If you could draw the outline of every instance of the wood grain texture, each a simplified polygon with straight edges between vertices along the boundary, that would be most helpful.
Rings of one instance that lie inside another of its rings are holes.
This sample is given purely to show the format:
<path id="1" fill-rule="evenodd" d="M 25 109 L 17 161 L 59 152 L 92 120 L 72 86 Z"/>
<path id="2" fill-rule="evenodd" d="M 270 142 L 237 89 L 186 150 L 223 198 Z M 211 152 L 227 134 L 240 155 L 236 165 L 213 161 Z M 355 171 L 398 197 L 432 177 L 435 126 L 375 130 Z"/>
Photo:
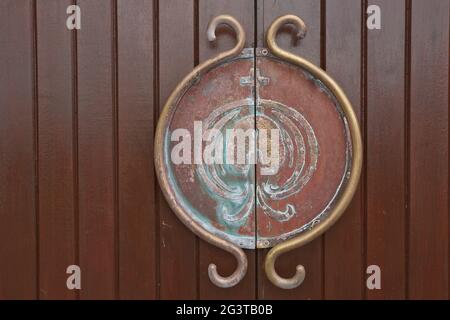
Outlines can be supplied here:
<path id="1" fill-rule="evenodd" d="M 160 299 L 193 299 L 197 298 L 198 271 L 197 246 L 198 242 L 194 234 L 186 228 L 170 209 L 162 193 L 158 193 L 160 217 L 160 238 L 159 242 L 160 250 Z M 178 84 L 194 67 L 195 59 L 195 43 L 194 39 L 196 31 L 194 21 L 196 8 L 193 1 L 182 2 L 173 0 L 159 2 L 159 95 L 160 109 L 161 111 L 168 97 Z"/>
<path id="2" fill-rule="evenodd" d="M 367 30 L 367 154 L 366 158 L 367 168 L 367 265 L 377 265 L 381 268 L 382 276 L 382 290 L 367 290 L 367 298 L 401 299 L 405 298 L 405 216 L 405 197 L 407 182 L 405 175 L 405 38 L 405 1 L 387 1 L 372 2 L 380 7 L 383 13 L 381 30 Z"/>
<path id="3" fill-rule="evenodd" d="M 113 33 L 113 11 L 114 1 L 100 1 L 78 0 L 77 4 L 82 8 L 82 29 L 77 33 L 78 97 L 78 160 L 79 234 L 80 266 L 83 273 L 82 289 L 79 296 L 83 299 L 112 299 L 116 297 L 115 226 L 116 219 L 115 214 L 116 206 L 114 194 L 115 186 L 114 114 L 113 69 L 114 60 Z"/>
<path id="4" fill-rule="evenodd" d="M 449 58 L 449 2 L 436 0 L 426 2 L 412 0 L 411 61 L 411 95 L 410 118 L 410 196 L 409 267 L 409 297 L 413 299 L 448 299 L 448 216 L 449 212 L 448 201 L 448 84 Z"/>
<path id="5" fill-rule="evenodd" d="M 38 121 L 38 133 L 39 197 L 39 276 L 40 280 L 39 297 L 43 299 L 76 299 L 76 293 L 67 289 L 66 284 L 66 270 L 69 265 L 78 264 L 77 257 L 77 204 L 76 193 L 77 188 L 76 125 L 76 106 L 74 98 L 76 97 L 75 34 L 66 28 L 66 9 L 73 1 L 63 1 L 54 0 L 43 2 L 37 2 L 37 34 L 38 98 L 39 104 Z"/>
<path id="6" fill-rule="evenodd" d="M 449 299 L 448 117 L 449 103 L 449 37 L 450 3 L 445 0 L 320 0 L 101 0 L 2 0 L 0 7 L 0 299 L 197 299 Z M 293 13 L 304 19 L 308 27 L 306 39 L 294 42 L 291 27 L 285 27 L 277 37 L 281 46 L 324 67 L 346 92 L 361 122 L 365 143 L 365 171 L 354 200 L 339 222 L 323 236 L 304 247 L 280 257 L 277 269 L 282 276 L 292 276 L 296 264 L 304 264 L 307 274 L 305 282 L 295 290 L 280 290 L 266 279 L 263 267 L 266 250 L 246 251 L 249 261 L 248 273 L 240 284 L 230 289 L 217 288 L 208 280 L 207 269 L 210 263 L 217 264 L 219 273 L 226 275 L 234 270 L 235 262 L 232 256 L 198 239 L 182 225 L 167 206 L 155 178 L 153 142 L 157 117 L 165 101 L 176 85 L 194 66 L 233 46 L 236 37 L 228 27 L 221 27 L 215 44 L 207 42 L 206 29 L 210 19 L 219 14 L 231 14 L 242 23 L 247 34 L 247 47 L 263 47 L 265 31 L 277 16 Z M 82 291 L 71 291 L 66 288 L 66 267 L 73 264 L 82 264 Z M 76 2 L 82 9 L 82 29 L 76 32 L 66 29 L 67 7 Z M 375 4 L 381 7 L 382 30 L 366 30 L 366 4 Z M 366 267 L 373 264 L 381 267 L 381 290 L 366 290 Z"/>
<path id="7" fill-rule="evenodd" d="M 157 299 L 158 288 L 157 283 L 159 258 L 157 254 L 158 240 L 156 236 L 157 224 L 157 217 L 155 199 L 155 179 L 153 158 L 154 118 L 154 111 L 156 107 L 154 101 L 154 44 L 156 40 L 154 2 L 145 0 L 118 0 L 118 161 L 119 229 L 119 259 L 120 299 Z"/>
<path id="8" fill-rule="evenodd" d="M 34 10 L 32 1 L 17 1 L 9 0 L 0 2 L 0 114 L 0 256 L 0 299 L 37 299 L 37 286 L 35 193 L 34 140 L 34 75 L 34 63 L 35 58 L 33 45 L 34 21 Z"/>
<path id="9" fill-rule="evenodd" d="M 258 297 L 262 299 L 318 299 L 322 298 L 323 277 L 322 252 L 322 237 L 321 237 L 303 247 L 290 252 L 279 257 L 276 267 L 280 275 L 284 277 L 290 277 L 294 274 L 296 265 L 301 264 L 305 267 L 307 275 L 302 285 L 292 290 L 285 290 L 278 288 L 271 284 L 265 275 L 263 268 L 264 259 L 268 250 L 261 250 L 258 254 Z M 312 0 L 286 1 L 264 0 L 258 12 L 263 12 L 263 17 L 260 23 L 262 30 L 267 31 L 273 20 L 280 16 L 288 13 L 297 15 L 303 19 L 307 25 L 308 31 L 306 38 L 297 42 L 293 42 L 294 34 L 290 26 L 283 27 L 277 38 L 278 44 L 283 48 L 301 56 L 320 66 L 321 60 L 321 2 Z"/>
<path id="10" fill-rule="evenodd" d="M 252 47 L 254 44 L 254 1 L 250 0 L 212 1 L 203 0 L 199 0 L 199 48 L 198 50 L 200 63 L 224 51 L 233 47 L 235 43 L 235 36 L 233 31 L 226 27 L 221 27 L 216 31 L 217 39 L 214 44 L 209 43 L 206 36 L 206 32 L 209 21 L 216 16 L 222 14 L 229 14 L 236 18 L 242 25 L 246 34 L 246 47 Z M 208 276 L 207 271 L 209 263 L 215 263 L 218 267 L 219 274 L 226 275 L 230 274 L 235 270 L 236 262 L 234 257 L 227 253 L 203 241 L 199 241 L 199 297 L 202 299 L 254 299 L 256 290 L 255 259 L 255 250 L 246 250 L 248 261 L 248 270 L 246 276 L 237 286 L 227 289 L 222 289 L 213 285 Z"/>
<path id="11" fill-rule="evenodd" d="M 324 299 L 362 299 L 363 287 L 361 281 L 364 273 L 363 246 L 364 201 L 362 184 L 360 184 L 349 207 L 339 221 L 324 235 Z M 326 50 L 325 69 L 342 88 L 346 93 L 361 124 L 364 115 L 361 103 L 362 94 L 361 85 L 362 60 L 361 55 L 362 48 L 361 43 L 362 26 L 361 21 L 362 5 L 360 1 L 350 0 L 327 0 L 325 4 L 325 15 L 326 31 L 325 44 Z"/>

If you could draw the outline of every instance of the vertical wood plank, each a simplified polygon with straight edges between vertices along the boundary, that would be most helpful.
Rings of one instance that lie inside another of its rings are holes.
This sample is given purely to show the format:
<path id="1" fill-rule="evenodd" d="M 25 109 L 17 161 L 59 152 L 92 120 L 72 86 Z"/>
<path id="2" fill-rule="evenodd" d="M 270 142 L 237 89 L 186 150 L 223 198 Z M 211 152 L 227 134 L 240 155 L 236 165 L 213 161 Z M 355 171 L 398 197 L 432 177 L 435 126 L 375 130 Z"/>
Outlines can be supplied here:
<path id="1" fill-rule="evenodd" d="M 414 299 L 448 299 L 448 216 L 449 212 L 448 201 L 448 100 L 449 42 L 449 2 L 436 0 L 426 2 L 413 0 L 412 5 L 411 60 L 411 95 L 410 118 L 410 196 L 409 265 L 409 298 Z"/>
<path id="2" fill-rule="evenodd" d="M 195 63 L 194 50 L 195 41 L 194 8 L 194 1 L 187 1 L 169 0 L 159 2 L 159 94 L 160 109 L 161 111 L 166 100 L 177 85 L 192 69 Z M 195 299 L 197 295 L 197 282 L 198 278 L 197 265 L 197 241 L 195 235 L 187 229 L 170 209 L 163 195 L 159 192 L 160 232 L 160 299 Z"/>
<path id="3" fill-rule="evenodd" d="M 264 37 L 263 41 L 258 45 L 265 44 L 265 34 L 273 21 L 280 16 L 287 14 L 293 14 L 298 16 L 303 19 L 307 27 L 307 33 L 305 38 L 298 41 L 294 42 L 294 35 L 290 28 L 286 27 L 282 29 L 277 37 L 277 42 L 279 46 L 311 61 L 318 65 L 321 63 L 320 49 L 321 39 L 321 1 L 311 0 L 259 0 L 262 4 L 263 8 L 258 11 L 262 11 L 262 23 L 261 28 L 258 28 L 259 34 Z"/>
<path id="4" fill-rule="evenodd" d="M 322 244 L 323 240 L 322 237 L 303 247 L 290 252 L 281 256 L 277 262 L 276 268 L 280 275 L 286 277 L 290 277 L 294 274 L 296 265 L 301 264 L 305 267 L 307 275 L 302 285 L 295 289 L 289 290 L 284 290 L 276 287 L 270 283 L 263 270 L 264 260 L 268 250 L 261 250 L 258 254 L 258 297 L 264 299 L 318 299 L 322 298 L 322 289 L 323 285 Z M 321 64 L 321 2 L 314 0 L 299 0 L 295 1 L 291 0 L 284 1 L 270 0 L 263 0 L 262 5 L 264 7 L 257 12 L 263 12 L 263 16 L 261 24 L 262 29 L 265 33 L 274 19 L 282 15 L 287 14 L 293 14 L 297 15 L 303 19 L 307 25 L 308 31 L 306 38 L 296 43 L 292 41 L 294 34 L 291 32 L 281 32 L 277 38 L 278 44 L 283 48 L 301 56 L 311 61 L 317 65 Z M 290 29 L 284 29 L 284 31 L 290 31 Z"/>
<path id="5" fill-rule="evenodd" d="M 115 172 L 114 163 L 114 138 L 113 69 L 113 25 L 112 21 L 113 1 L 99 1 L 77 0 L 82 12 L 82 27 L 78 34 L 77 50 L 78 56 L 78 143 L 79 203 L 79 235 L 80 265 L 83 276 L 83 285 L 80 295 L 81 299 L 115 299 L 115 263 L 115 229 L 114 176 Z"/>
<path id="6" fill-rule="evenodd" d="M 73 299 L 77 296 L 74 291 L 69 291 L 66 286 L 67 275 L 66 270 L 69 265 L 78 264 L 76 250 L 77 246 L 75 197 L 76 181 L 76 155 L 74 151 L 76 147 L 74 119 L 75 105 L 73 100 L 74 94 L 76 70 L 74 64 L 75 47 L 74 42 L 75 36 L 73 31 L 69 31 L 66 26 L 66 9 L 73 1 L 52 0 L 44 2 L 37 2 L 37 17 L 38 89 L 39 111 L 38 115 L 39 123 L 39 158 L 39 266 L 40 287 L 39 298 L 44 299 Z"/>
<path id="7" fill-rule="evenodd" d="M 361 299 L 363 290 L 362 276 L 363 272 L 363 230 L 362 225 L 364 212 L 363 192 L 361 183 L 349 207 L 339 221 L 324 235 L 324 293 L 326 299 Z M 341 86 L 352 104 L 354 110 L 361 122 L 363 115 L 361 103 L 362 92 L 361 87 L 361 18 L 361 2 L 353 0 L 326 0 L 326 59 L 326 70 Z"/>
<path id="8" fill-rule="evenodd" d="M 155 179 L 153 158 L 154 116 L 155 109 L 154 100 L 154 44 L 155 39 L 154 20 L 156 14 L 153 10 L 154 1 L 140 0 L 118 0 L 118 143 L 119 222 L 119 247 L 120 299 L 153 299 L 157 297 L 157 253 L 156 222 L 157 218 L 155 200 Z"/>
<path id="9" fill-rule="evenodd" d="M 366 159 L 367 167 L 367 265 L 378 265 L 381 270 L 382 281 L 381 290 L 367 290 L 367 298 L 372 299 L 405 299 L 405 201 L 407 184 L 405 174 L 405 43 L 405 1 L 401 0 L 395 1 L 379 0 L 370 2 L 379 6 L 382 13 L 382 21 L 381 30 L 367 30 L 367 155 Z"/>
<path id="10" fill-rule="evenodd" d="M 206 36 L 206 32 L 209 21 L 216 16 L 222 14 L 229 14 L 236 18 L 242 25 L 246 33 L 247 40 L 246 47 L 253 47 L 255 42 L 254 27 L 254 22 L 255 9 L 253 0 L 219 0 L 213 1 L 199 0 L 199 59 L 200 63 L 234 46 L 235 42 L 235 36 L 233 32 L 220 32 L 220 35 L 214 45 L 209 43 Z M 231 274 L 234 270 L 236 263 L 234 257 L 203 241 L 199 241 L 199 254 L 200 298 L 205 299 L 251 299 L 255 298 L 256 287 L 255 262 L 255 250 L 246 250 L 248 261 L 248 270 L 246 276 L 237 286 L 227 289 L 218 288 L 212 284 L 208 276 L 207 271 L 208 265 L 213 262 L 218 266 L 218 270 L 220 274 L 227 275 Z"/>
<path id="11" fill-rule="evenodd" d="M 33 117 L 34 101 L 34 50 L 33 46 L 34 10 L 32 1 L 17 1 L 9 0 L 0 2 L 0 84 L 0 199 L 0 299 L 36 299 L 36 285 L 37 281 L 36 264 L 35 190 L 34 143 L 34 121 Z"/>

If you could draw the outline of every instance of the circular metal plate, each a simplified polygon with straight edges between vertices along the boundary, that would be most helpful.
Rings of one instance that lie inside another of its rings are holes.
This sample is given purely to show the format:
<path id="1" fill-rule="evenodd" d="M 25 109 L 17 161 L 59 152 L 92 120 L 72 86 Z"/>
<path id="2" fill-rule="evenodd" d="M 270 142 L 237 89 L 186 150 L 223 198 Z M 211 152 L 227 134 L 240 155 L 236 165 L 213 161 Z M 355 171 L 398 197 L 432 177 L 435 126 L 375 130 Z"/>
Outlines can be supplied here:
<path id="1" fill-rule="evenodd" d="M 192 79 L 186 87 L 181 90 L 166 124 L 164 139 L 164 169 L 169 177 L 167 186 L 176 197 L 177 205 L 196 223 L 209 232 L 244 248 L 269 247 L 311 228 L 317 223 L 325 219 L 339 197 L 351 169 L 352 146 L 346 117 L 333 95 L 323 83 L 301 68 L 268 55 L 266 50 L 257 50 L 256 58 L 252 53 L 254 49 L 246 49 L 241 56 L 211 68 Z M 245 163 L 227 163 L 227 155 L 231 153 L 238 154 L 239 143 L 231 144 L 228 129 L 249 133 L 240 144 L 246 151 Z M 206 164 L 202 156 L 208 147 L 220 143 L 224 149 L 223 163 Z M 263 161 L 261 135 L 266 134 L 265 154 L 271 157 L 277 153 L 277 161 Z M 222 135 L 208 135 L 212 128 Z M 257 163 L 251 163 L 252 151 Z M 174 161 L 174 157 L 190 161 Z"/>
<path id="2" fill-rule="evenodd" d="M 293 236 L 311 228 L 326 218 L 344 187 L 351 168 L 352 145 L 347 121 L 342 109 L 330 91 L 319 79 L 315 79 L 309 72 L 298 67 L 271 57 L 257 57 L 257 67 L 261 76 L 270 79 L 267 85 L 260 83 L 258 92 L 257 119 L 263 115 L 271 120 L 271 126 L 277 126 L 281 132 L 280 147 L 280 167 L 277 175 L 257 175 L 257 247 L 270 247 Z M 257 120 L 258 129 L 268 121 Z"/>

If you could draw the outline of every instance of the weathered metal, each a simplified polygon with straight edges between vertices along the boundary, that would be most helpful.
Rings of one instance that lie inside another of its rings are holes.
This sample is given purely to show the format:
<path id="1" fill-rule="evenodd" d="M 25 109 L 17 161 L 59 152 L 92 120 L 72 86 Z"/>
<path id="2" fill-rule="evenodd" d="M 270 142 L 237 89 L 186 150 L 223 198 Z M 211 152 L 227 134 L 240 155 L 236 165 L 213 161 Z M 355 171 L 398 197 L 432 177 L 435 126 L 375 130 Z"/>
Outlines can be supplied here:
<path id="1" fill-rule="evenodd" d="M 304 69 L 258 50 L 256 60 L 257 69 L 268 79 L 267 84 L 259 83 L 256 88 L 256 123 L 258 128 L 276 127 L 280 132 L 280 167 L 276 175 L 267 175 L 257 174 L 256 184 L 257 196 L 257 248 L 271 247 L 309 229 L 329 214 L 341 190 L 345 186 L 351 165 L 351 145 L 349 129 L 344 117 L 344 112 L 328 88 L 324 86 L 320 80 Z"/>
<path id="2" fill-rule="evenodd" d="M 343 91 L 335 81 L 324 71 L 307 60 L 284 50 L 279 47 L 276 42 L 276 37 L 277 33 L 282 26 L 286 24 L 292 24 L 299 29 L 297 36 L 302 37 L 306 34 L 305 24 L 299 17 L 292 15 L 286 15 L 275 20 L 269 28 L 267 35 L 267 43 L 270 50 L 275 56 L 285 61 L 289 62 L 302 68 L 308 72 L 322 83 L 324 87 L 328 89 L 334 97 L 338 105 L 342 108 L 344 119 L 347 123 L 350 134 L 351 148 L 351 168 L 347 175 L 347 180 L 345 185 L 340 190 L 333 205 L 326 216 L 314 223 L 304 232 L 295 237 L 277 245 L 270 250 L 265 259 L 265 271 L 267 276 L 272 283 L 279 287 L 287 289 L 296 287 L 302 283 L 305 277 L 305 271 L 302 265 L 297 266 L 295 275 L 289 279 L 284 278 L 278 275 L 275 269 L 275 263 L 277 258 L 282 254 L 306 244 L 322 234 L 336 222 L 340 217 L 349 204 L 356 190 L 360 176 L 362 164 L 362 141 L 359 127 L 357 119 L 350 102 Z M 331 135 L 329 139 L 335 139 Z"/>
<path id="3" fill-rule="evenodd" d="M 215 40 L 215 30 L 218 25 L 223 23 L 229 25 L 235 30 L 237 37 L 237 43 L 234 48 L 206 61 L 198 66 L 181 81 L 170 96 L 167 101 L 160 116 L 155 136 L 155 168 L 162 191 L 172 209 L 183 223 L 193 232 L 204 240 L 232 254 L 237 260 L 237 267 L 233 274 L 227 277 L 223 277 L 219 275 L 215 264 L 210 264 L 208 270 L 209 277 L 213 283 L 220 287 L 230 287 L 236 285 L 245 276 L 248 264 L 246 256 L 242 249 L 228 240 L 212 233 L 202 225 L 192 207 L 187 206 L 183 198 L 179 196 L 179 188 L 174 178 L 170 161 L 168 154 L 168 143 L 170 140 L 170 133 L 169 128 L 175 113 L 178 109 L 180 100 L 192 86 L 199 82 L 202 76 L 214 68 L 219 66 L 229 59 L 237 57 L 243 51 L 245 40 L 245 33 L 241 25 L 231 16 L 224 15 L 216 17 L 212 20 L 208 28 L 208 38 L 211 42 Z M 203 106 L 198 104 L 197 109 L 201 110 Z"/>
<path id="4" fill-rule="evenodd" d="M 155 164 L 158 178 L 168 203 L 183 223 L 204 240 L 233 254 L 238 261 L 237 270 L 229 277 L 220 276 L 215 265 L 209 265 L 209 275 L 212 282 L 221 287 L 232 287 L 243 278 L 247 269 L 247 260 L 242 248 L 250 249 L 272 247 L 265 261 L 266 275 L 276 285 L 283 288 L 294 288 L 304 280 L 305 272 L 303 266 L 298 266 L 296 275 L 290 279 L 284 279 L 277 275 L 273 264 L 279 255 L 304 244 L 321 234 L 337 220 L 348 204 L 356 188 L 361 168 L 361 140 L 358 124 L 349 102 L 342 90 L 324 71 L 305 60 L 279 48 L 275 41 L 276 32 L 283 24 L 290 23 L 299 28 L 298 36 L 305 36 L 306 28 L 301 18 L 289 15 L 275 20 L 267 35 L 268 48 L 244 49 L 245 35 L 243 29 L 234 18 L 225 15 L 213 18 L 208 29 L 208 40 L 214 41 L 216 26 L 226 23 L 236 31 L 238 42 L 234 48 L 198 66 L 179 84 L 167 101 L 159 120 L 155 142 Z M 176 132 L 188 139 L 186 143 L 194 149 L 193 162 L 175 163 L 171 159 L 172 152 L 178 152 L 177 140 L 171 136 Z M 204 163 L 202 151 L 211 146 L 221 146 L 226 156 L 215 163 Z M 230 143 L 235 138 L 225 135 L 228 129 L 251 130 L 249 139 L 240 141 L 241 146 Z M 233 154 L 242 146 L 247 152 L 244 163 L 228 163 L 228 154 Z M 261 161 L 276 154 L 277 163 Z M 270 130 L 270 137 L 262 134 Z"/>

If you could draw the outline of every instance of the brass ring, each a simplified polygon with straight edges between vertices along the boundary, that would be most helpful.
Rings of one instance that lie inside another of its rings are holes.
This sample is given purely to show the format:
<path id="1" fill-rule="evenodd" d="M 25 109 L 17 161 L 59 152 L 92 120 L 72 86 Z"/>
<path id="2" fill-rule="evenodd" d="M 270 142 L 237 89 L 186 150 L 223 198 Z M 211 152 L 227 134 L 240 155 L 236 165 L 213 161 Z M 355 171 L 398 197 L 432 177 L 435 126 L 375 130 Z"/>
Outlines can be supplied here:
<path id="1" fill-rule="evenodd" d="M 270 250 L 265 259 L 265 271 L 268 278 L 273 284 L 281 288 L 290 289 L 297 287 L 302 283 L 305 277 L 305 268 L 299 264 L 296 268 L 296 274 L 291 278 L 284 278 L 278 275 L 275 269 L 275 263 L 278 257 L 282 254 L 302 246 L 308 243 L 322 234 L 334 224 L 341 216 L 350 203 L 358 184 L 361 172 L 362 164 L 362 141 L 358 121 L 350 102 L 343 91 L 335 81 L 323 70 L 307 60 L 282 49 L 276 44 L 276 37 L 277 33 L 282 26 L 286 24 L 294 24 L 298 29 L 297 36 L 301 37 L 305 34 L 306 28 L 305 24 L 302 19 L 294 15 L 286 15 L 278 18 L 272 23 L 267 33 L 266 40 L 269 48 L 274 55 L 278 57 L 303 68 L 322 81 L 325 86 L 329 88 L 341 106 L 344 113 L 348 121 L 352 144 L 352 164 L 350 176 L 341 196 L 327 218 L 316 226 L 302 234 L 277 245 Z"/>
<path id="2" fill-rule="evenodd" d="M 208 232 L 192 219 L 182 208 L 169 182 L 169 177 L 166 169 L 168 165 L 165 161 L 164 148 L 165 138 L 168 133 L 168 125 L 174 112 L 179 98 L 198 76 L 226 59 L 234 57 L 240 54 L 244 47 L 245 41 L 245 33 L 242 27 L 238 21 L 229 15 L 221 15 L 214 18 L 210 23 L 208 27 L 207 34 L 209 41 L 215 41 L 215 31 L 218 25 L 223 24 L 227 24 L 233 28 L 237 36 L 237 43 L 233 48 L 220 54 L 213 58 L 206 61 L 195 68 L 181 81 L 169 97 L 161 113 L 156 130 L 154 151 L 155 157 L 155 168 L 161 188 L 171 208 L 182 222 L 193 232 L 198 236 L 209 243 L 232 254 L 236 258 L 238 263 L 236 269 L 233 274 L 227 277 L 223 277 L 218 274 L 216 264 L 209 264 L 208 273 L 210 279 L 215 285 L 225 288 L 233 286 L 240 282 L 247 272 L 248 265 L 247 258 L 243 250 L 234 244 L 222 239 L 215 235 Z"/>

